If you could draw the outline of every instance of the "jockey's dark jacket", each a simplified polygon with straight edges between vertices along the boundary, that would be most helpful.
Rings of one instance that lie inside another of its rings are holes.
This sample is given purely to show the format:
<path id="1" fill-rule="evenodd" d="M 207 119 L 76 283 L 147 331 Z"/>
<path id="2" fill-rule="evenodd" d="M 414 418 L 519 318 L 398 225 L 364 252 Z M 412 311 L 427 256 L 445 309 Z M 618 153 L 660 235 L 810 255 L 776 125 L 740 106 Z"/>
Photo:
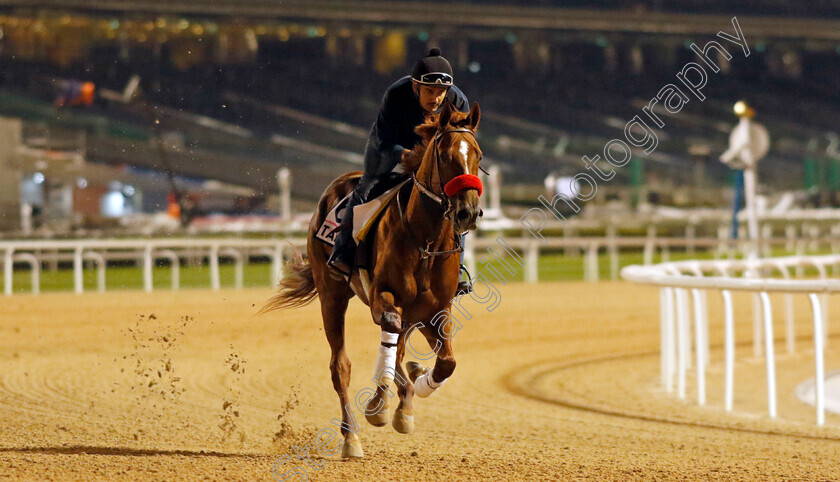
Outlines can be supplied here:
<path id="1" fill-rule="evenodd" d="M 425 122 L 424 111 L 420 104 L 418 95 L 414 93 L 410 75 L 398 80 L 388 88 L 383 97 L 378 116 L 372 127 L 365 151 L 365 177 L 371 181 L 390 172 L 400 163 L 403 150 L 410 149 L 422 139 L 413 130 L 418 125 Z M 453 85 L 449 88 L 446 97 L 460 112 L 468 112 L 470 108 L 467 98 L 462 91 Z"/>

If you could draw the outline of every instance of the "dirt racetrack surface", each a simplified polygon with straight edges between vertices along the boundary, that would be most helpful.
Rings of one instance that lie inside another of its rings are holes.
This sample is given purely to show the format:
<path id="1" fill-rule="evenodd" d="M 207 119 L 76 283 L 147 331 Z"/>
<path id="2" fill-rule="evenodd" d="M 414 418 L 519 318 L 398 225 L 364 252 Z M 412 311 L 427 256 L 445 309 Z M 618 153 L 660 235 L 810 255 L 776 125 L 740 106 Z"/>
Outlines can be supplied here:
<path id="1" fill-rule="evenodd" d="M 779 420 L 766 417 L 764 365 L 752 358 L 750 303 L 740 302 L 736 330 L 739 340 L 735 412 L 727 415 L 722 408 L 719 306 L 710 294 L 712 357 L 709 375 L 709 404 L 703 408 L 693 403 L 694 371 L 689 372 L 686 401 L 664 394 L 659 381 L 659 303 L 658 290 L 624 283 L 560 283 L 504 285 L 500 304 L 491 312 L 475 302 L 464 303 L 471 315 L 454 339 L 457 367 L 452 378 L 430 398 L 415 400 L 416 433 L 402 436 L 389 427 L 373 428 L 359 416 L 365 458 L 346 461 L 334 456 L 321 457 L 312 446 L 317 431 L 330 427 L 340 411 L 328 370 L 329 350 L 321 326 L 318 303 L 297 310 L 254 315 L 271 294 L 269 290 L 133 293 L 20 295 L 0 300 L 0 478 L 36 480 L 272 480 L 298 468 L 314 480 L 697 480 L 840 480 L 840 417 L 829 415 L 824 429 L 813 425 L 813 408 L 795 399 L 792 388 L 812 375 L 806 302 L 798 299 L 797 352 L 788 356 L 779 341 Z M 366 308 L 354 299 L 347 319 L 347 345 L 353 368 L 351 395 L 370 385 L 379 336 Z M 828 356 L 827 370 L 839 368 L 837 356 Z M 310 453 L 310 459 L 293 458 L 295 451 Z M 829 350 L 839 341 L 831 337 Z"/>

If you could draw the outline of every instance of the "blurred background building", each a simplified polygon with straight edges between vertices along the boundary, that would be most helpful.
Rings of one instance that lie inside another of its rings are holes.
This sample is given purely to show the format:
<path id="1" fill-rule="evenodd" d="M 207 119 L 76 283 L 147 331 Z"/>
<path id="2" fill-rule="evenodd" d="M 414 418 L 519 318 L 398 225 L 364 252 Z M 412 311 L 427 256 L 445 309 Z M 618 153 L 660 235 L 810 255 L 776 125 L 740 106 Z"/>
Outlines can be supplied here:
<path id="1" fill-rule="evenodd" d="M 748 98 L 773 142 L 759 170 L 760 191 L 772 206 L 787 192 L 801 205 L 837 206 L 840 181 L 837 128 L 840 115 L 840 0 L 819 2 L 659 0 L 533 1 L 524 6 L 512 1 L 396 2 L 225 0 L 133 0 L 0 0 L 0 201 L 0 229 L 26 232 L 47 225 L 58 231 L 115 225 L 126 216 L 167 212 L 176 197 L 190 211 L 187 222 L 216 212 L 228 215 L 277 215 L 283 210 L 278 192 L 278 168 L 290 169 L 291 211 L 309 213 L 328 182 L 343 172 L 360 169 L 364 145 L 384 90 L 432 46 L 439 46 L 455 68 L 455 83 L 483 108 L 479 140 L 486 157 L 503 176 L 502 201 L 511 209 L 526 208 L 556 180 L 582 171 L 581 156 L 598 154 L 610 139 L 623 136 L 624 125 L 688 62 L 697 60 L 689 45 L 705 45 L 720 30 L 732 32 L 731 17 L 736 14 L 752 53 L 748 58 L 738 51 L 704 87 L 705 102 L 691 102 L 658 133 L 660 145 L 651 154 L 635 153 L 633 161 L 601 188 L 593 206 L 612 203 L 630 210 L 646 205 L 727 207 L 731 195 L 730 170 L 717 161 L 737 120 L 730 111 L 735 100 Z"/>

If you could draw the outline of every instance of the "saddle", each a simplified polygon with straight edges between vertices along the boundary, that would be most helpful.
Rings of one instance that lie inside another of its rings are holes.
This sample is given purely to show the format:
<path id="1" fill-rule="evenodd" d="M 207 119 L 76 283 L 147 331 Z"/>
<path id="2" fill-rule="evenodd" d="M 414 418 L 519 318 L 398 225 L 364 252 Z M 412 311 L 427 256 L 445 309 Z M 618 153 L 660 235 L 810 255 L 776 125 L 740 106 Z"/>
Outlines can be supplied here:
<path id="1" fill-rule="evenodd" d="M 410 183 L 410 179 L 403 176 L 390 176 L 376 183 L 372 190 L 367 201 L 354 207 L 352 240 L 362 249 L 357 249 L 355 264 L 357 268 L 367 268 L 370 254 L 366 248 L 369 234 L 375 231 L 375 226 L 381 218 L 388 204 L 394 200 L 400 192 L 404 188 Z M 330 210 L 319 228 L 315 234 L 315 238 L 331 246 L 335 245 L 335 238 L 342 223 L 344 212 L 352 194 L 351 192 L 336 203 Z"/>

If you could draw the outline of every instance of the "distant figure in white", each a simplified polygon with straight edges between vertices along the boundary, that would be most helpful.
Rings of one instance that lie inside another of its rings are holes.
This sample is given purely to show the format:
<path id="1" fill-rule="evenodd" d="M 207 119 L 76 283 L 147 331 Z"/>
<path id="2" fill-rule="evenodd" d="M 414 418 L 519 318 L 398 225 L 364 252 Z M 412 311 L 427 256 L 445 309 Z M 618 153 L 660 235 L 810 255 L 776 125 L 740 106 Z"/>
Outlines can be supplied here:
<path id="1" fill-rule="evenodd" d="M 749 240 L 758 241 L 759 237 L 759 232 L 756 208 L 756 191 L 757 181 L 756 168 L 757 162 L 765 156 L 769 148 L 769 136 L 764 126 L 752 120 L 755 114 L 754 110 L 744 101 L 740 100 L 734 106 L 734 112 L 741 119 L 731 133 L 729 143 L 729 149 L 721 155 L 720 159 L 723 163 L 736 170 L 735 177 L 735 197 L 733 205 L 732 230 L 732 237 L 737 239 L 738 227 L 737 215 L 741 202 L 742 190 L 746 198 L 746 204 Z"/>

